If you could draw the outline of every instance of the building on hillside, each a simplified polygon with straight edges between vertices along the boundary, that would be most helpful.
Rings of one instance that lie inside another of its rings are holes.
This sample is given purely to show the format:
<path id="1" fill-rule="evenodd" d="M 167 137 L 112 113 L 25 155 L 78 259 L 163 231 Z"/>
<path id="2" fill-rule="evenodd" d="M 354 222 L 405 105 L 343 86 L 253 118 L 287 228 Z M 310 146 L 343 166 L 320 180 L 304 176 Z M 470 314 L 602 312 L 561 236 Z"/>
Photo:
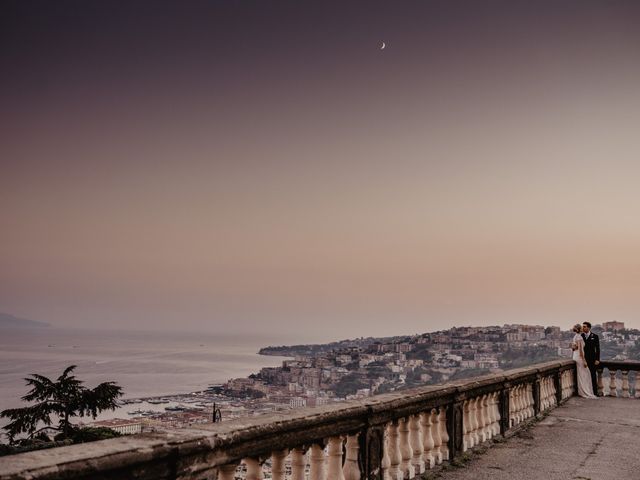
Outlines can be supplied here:
<path id="1" fill-rule="evenodd" d="M 114 431 L 123 435 L 129 435 L 134 434 L 141 433 L 142 429 L 142 424 L 139 420 L 123 419 L 116 418 L 107 420 L 96 421 L 91 424 L 91 426 L 98 427 L 103 427 L 108 428 Z"/>
<path id="2" fill-rule="evenodd" d="M 517 330 L 513 330 L 506 333 L 506 338 L 507 342 L 521 342 L 523 339 L 523 334 Z"/>
<path id="3" fill-rule="evenodd" d="M 605 331 L 613 331 L 624 330 L 625 326 L 624 322 L 612 321 L 608 322 L 603 322 L 602 326 Z"/>
<path id="4" fill-rule="evenodd" d="M 292 408 L 298 408 L 305 407 L 307 403 L 306 399 L 302 397 L 291 397 L 289 401 L 289 406 Z"/>
<path id="5" fill-rule="evenodd" d="M 561 328 L 556 326 L 551 326 L 546 329 L 546 337 L 557 337 L 561 336 Z"/>
<path id="6" fill-rule="evenodd" d="M 474 356 L 474 360 L 476 363 L 477 368 L 491 369 L 495 369 L 499 368 L 499 364 L 497 356 L 494 354 L 484 354 L 476 353 Z"/>
<path id="7" fill-rule="evenodd" d="M 475 360 L 464 360 L 460 362 L 460 368 L 467 369 L 473 369 L 477 368 L 477 364 Z"/>
<path id="8" fill-rule="evenodd" d="M 413 345 L 409 343 L 400 343 L 395 345 L 395 351 L 399 353 L 406 353 L 412 351 L 413 347 Z"/>
<path id="9" fill-rule="evenodd" d="M 563 357 L 568 358 L 572 358 L 573 352 L 571 348 L 563 347 L 558 347 L 557 350 L 557 355 Z"/>

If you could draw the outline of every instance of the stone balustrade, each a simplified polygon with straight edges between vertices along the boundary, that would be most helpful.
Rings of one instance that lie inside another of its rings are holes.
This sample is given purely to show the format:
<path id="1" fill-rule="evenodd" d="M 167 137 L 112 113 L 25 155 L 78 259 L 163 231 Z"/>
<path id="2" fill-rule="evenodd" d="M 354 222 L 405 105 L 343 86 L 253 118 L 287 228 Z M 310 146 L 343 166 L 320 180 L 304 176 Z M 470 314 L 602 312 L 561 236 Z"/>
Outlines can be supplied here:
<path id="1" fill-rule="evenodd" d="M 627 398 L 633 397 L 640 398 L 640 362 L 634 362 L 604 361 L 600 363 L 597 373 L 598 391 L 599 395 Z M 633 372 L 632 382 L 634 383 L 630 384 L 630 372 Z"/>
<path id="2" fill-rule="evenodd" d="M 149 480 L 169 479 L 192 480 L 232 480 L 236 478 L 285 480 L 402 480 L 417 477 L 426 471 L 500 435 L 509 435 L 529 420 L 556 406 L 573 395 L 575 390 L 575 362 L 567 360 L 542 364 L 450 384 L 417 388 L 329 406 L 296 410 L 289 413 L 241 419 L 166 433 L 146 434 L 33 452 L 0 458 L 0 480 L 36 479 Z"/>

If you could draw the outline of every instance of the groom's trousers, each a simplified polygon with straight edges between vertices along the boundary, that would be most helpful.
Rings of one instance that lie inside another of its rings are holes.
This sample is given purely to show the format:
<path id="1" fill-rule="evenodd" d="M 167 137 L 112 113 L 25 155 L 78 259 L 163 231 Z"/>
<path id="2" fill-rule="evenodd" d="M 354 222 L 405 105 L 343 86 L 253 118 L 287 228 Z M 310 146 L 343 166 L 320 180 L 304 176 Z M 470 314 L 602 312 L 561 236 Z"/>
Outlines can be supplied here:
<path id="1" fill-rule="evenodd" d="M 592 386 L 594 395 L 598 396 L 598 392 L 597 377 L 596 373 L 597 371 L 597 366 L 594 364 L 596 363 L 588 362 L 587 363 L 591 376 Z"/>

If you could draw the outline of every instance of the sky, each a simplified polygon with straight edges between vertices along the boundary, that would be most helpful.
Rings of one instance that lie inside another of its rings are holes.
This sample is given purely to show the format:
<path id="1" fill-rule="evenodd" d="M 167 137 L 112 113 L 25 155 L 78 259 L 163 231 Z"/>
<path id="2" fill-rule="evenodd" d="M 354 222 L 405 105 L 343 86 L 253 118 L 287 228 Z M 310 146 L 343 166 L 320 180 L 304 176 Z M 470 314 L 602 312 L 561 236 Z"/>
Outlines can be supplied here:
<path id="1" fill-rule="evenodd" d="M 640 329 L 640 28 L 640 3 L 633 1 L 340 1 L 41 2 L 4 0 L 0 12 L 0 311 L 68 327 L 200 330 L 229 333 L 264 332 L 331 339 L 416 333 L 462 325 L 529 323 L 570 327 L 574 322 L 619 320 Z"/>

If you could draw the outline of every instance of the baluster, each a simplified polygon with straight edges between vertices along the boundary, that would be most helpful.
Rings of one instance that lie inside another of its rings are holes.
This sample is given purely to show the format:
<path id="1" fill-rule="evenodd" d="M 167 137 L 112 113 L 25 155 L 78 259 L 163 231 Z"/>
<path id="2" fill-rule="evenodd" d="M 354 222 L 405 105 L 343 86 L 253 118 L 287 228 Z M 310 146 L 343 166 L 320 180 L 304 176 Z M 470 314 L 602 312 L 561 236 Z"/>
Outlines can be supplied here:
<path id="1" fill-rule="evenodd" d="M 604 385 L 603 378 L 604 372 L 602 369 L 598 369 L 600 370 L 597 370 L 597 381 L 598 395 L 602 396 L 605 394 L 604 391 Z"/>
<path id="2" fill-rule="evenodd" d="M 305 480 L 305 471 L 306 463 L 305 452 L 303 448 L 299 447 L 293 449 L 290 456 L 291 460 L 291 480 Z"/>
<path id="3" fill-rule="evenodd" d="M 543 411 L 547 409 L 548 407 L 548 400 L 547 402 L 548 396 L 546 378 L 543 377 L 540 382 L 540 410 Z"/>
<path id="4" fill-rule="evenodd" d="M 475 442 L 474 431 L 475 427 L 474 416 L 475 418 L 474 412 L 475 408 L 473 399 L 468 399 L 468 432 L 469 444 L 470 448 L 474 447 L 476 443 Z"/>
<path id="5" fill-rule="evenodd" d="M 482 441 L 490 440 L 491 436 L 491 432 L 489 430 L 489 426 L 491 423 L 491 413 L 489 408 L 488 401 L 489 395 L 485 393 L 480 399 L 482 415 L 481 436 Z"/>
<path id="6" fill-rule="evenodd" d="M 434 445 L 433 446 L 433 452 L 432 456 L 434 460 L 435 464 L 439 464 L 443 461 L 442 448 L 442 442 L 438 410 L 433 408 L 430 413 L 425 415 L 430 415 L 432 436 Z"/>
<path id="7" fill-rule="evenodd" d="M 441 443 L 440 451 L 442 456 L 442 460 L 449 460 L 449 450 L 448 445 L 449 437 L 447 429 L 446 409 L 443 407 L 441 407 L 438 419 L 439 419 L 439 423 Z"/>
<path id="8" fill-rule="evenodd" d="M 470 412 L 471 430 L 470 434 L 472 439 L 472 446 L 477 446 L 480 442 L 480 438 L 478 434 L 478 429 L 479 425 L 478 418 L 478 405 L 477 398 L 473 398 L 470 402 Z"/>
<path id="9" fill-rule="evenodd" d="M 218 477 L 217 475 L 218 480 L 235 480 L 235 475 L 237 468 L 237 464 L 226 464 L 218 467 Z"/>
<path id="10" fill-rule="evenodd" d="M 415 475 L 420 475 L 425 472 L 424 449 L 420 421 L 420 414 L 409 416 L 410 442 L 412 450 L 412 458 L 411 462 L 414 468 Z"/>
<path id="11" fill-rule="evenodd" d="M 510 428 L 514 427 L 516 423 L 515 412 L 515 388 L 511 388 L 509 391 L 509 422 Z"/>
<path id="12" fill-rule="evenodd" d="M 463 403 L 463 452 L 464 452 L 471 448 L 470 438 L 469 431 L 470 430 L 469 423 L 469 400 L 465 400 Z"/>
<path id="13" fill-rule="evenodd" d="M 477 432 L 478 441 L 479 444 L 485 442 L 487 438 L 485 427 L 486 427 L 486 414 L 484 404 L 484 396 L 479 396 L 476 400 L 477 410 L 477 421 L 478 425 Z"/>
<path id="14" fill-rule="evenodd" d="M 493 430 L 493 436 L 500 435 L 500 422 L 501 418 L 498 394 L 498 392 L 494 392 L 492 396 L 493 414 L 494 419 Z"/>
<path id="15" fill-rule="evenodd" d="M 486 394 L 483 399 L 483 406 L 485 413 L 485 435 L 487 439 L 492 439 L 493 435 L 492 425 L 494 421 L 493 418 L 493 411 L 491 403 L 491 394 Z"/>
<path id="16" fill-rule="evenodd" d="M 285 480 L 285 459 L 288 453 L 287 450 L 281 450 L 272 452 L 271 457 L 271 462 L 272 480 Z"/>
<path id="17" fill-rule="evenodd" d="M 432 422 L 431 415 L 425 412 L 421 414 L 421 418 L 423 438 L 423 444 L 424 452 L 423 456 L 426 468 L 432 469 L 435 463 L 434 451 L 433 450 L 435 444 L 432 432 Z"/>
<path id="18" fill-rule="evenodd" d="M 258 459 L 252 458 L 245 458 L 243 460 L 246 465 L 247 469 L 246 476 L 246 480 L 263 480 L 264 478 L 262 467 Z"/>
<path id="19" fill-rule="evenodd" d="M 491 425 L 493 421 L 491 418 L 493 414 L 491 410 L 491 404 L 490 402 L 491 398 L 491 394 L 489 393 L 482 397 L 482 408 L 484 420 L 484 427 L 483 427 L 485 439 L 489 440 L 493 435 L 491 429 Z"/>
<path id="20" fill-rule="evenodd" d="M 574 381 L 573 372 L 574 371 L 571 370 L 567 371 L 567 397 L 569 398 L 573 396 L 574 392 Z"/>
<path id="21" fill-rule="evenodd" d="M 389 436 L 389 428 L 390 424 L 386 424 L 384 428 L 383 433 L 383 453 L 381 461 L 382 480 L 391 480 L 390 469 L 390 458 L 389 453 L 390 449 Z"/>
<path id="22" fill-rule="evenodd" d="M 640 384 L 640 371 L 637 371 L 636 369 L 635 374 L 635 385 L 634 383 L 635 398 L 640 398 L 640 390 L 639 392 Z"/>
<path id="23" fill-rule="evenodd" d="M 629 392 L 629 380 L 628 382 L 629 371 L 622 371 L 622 397 L 624 398 L 628 398 L 630 397 Z"/>
<path id="24" fill-rule="evenodd" d="M 325 476 L 324 465 L 325 461 L 324 446 L 317 444 L 312 444 L 310 452 L 310 480 L 325 480 Z M 386 454 L 386 448 L 385 451 Z"/>
<path id="25" fill-rule="evenodd" d="M 552 394 L 551 393 L 551 388 L 549 380 L 549 376 L 544 378 L 545 390 L 545 409 L 549 409 L 552 406 L 551 401 Z"/>
<path id="26" fill-rule="evenodd" d="M 528 398 L 529 418 L 536 416 L 535 415 L 535 410 L 534 406 L 535 402 L 533 392 L 533 384 L 528 384 L 527 388 L 528 392 Z"/>
<path id="27" fill-rule="evenodd" d="M 399 443 L 398 423 L 394 422 L 388 425 L 389 465 L 389 475 L 392 480 L 403 480 L 403 473 L 400 469 L 401 457 Z"/>
<path id="28" fill-rule="evenodd" d="M 496 437 L 496 408 L 494 403 L 495 393 L 490 393 L 487 399 L 487 402 L 489 410 L 489 429 L 491 432 L 491 438 Z"/>
<path id="29" fill-rule="evenodd" d="M 358 461 L 359 444 L 358 441 L 358 434 L 357 434 L 347 436 L 345 462 L 343 468 L 343 472 L 345 480 L 360 480 L 360 471 Z"/>
<path id="30" fill-rule="evenodd" d="M 342 463 L 343 437 L 339 436 L 329 437 L 328 444 L 328 459 L 327 478 L 331 480 L 345 480 L 342 468 Z M 292 480 L 298 480 L 297 478 Z"/>
<path id="31" fill-rule="evenodd" d="M 609 391 L 609 395 L 613 397 L 614 396 L 618 397 L 617 396 L 617 395 L 616 374 L 617 370 L 611 369 L 609 370 L 610 376 Z"/>
<path id="32" fill-rule="evenodd" d="M 554 390 L 553 379 L 550 377 L 546 377 L 547 395 L 547 404 L 548 408 L 552 408 L 554 405 L 554 397 L 555 399 Z"/>
<path id="33" fill-rule="evenodd" d="M 478 445 L 482 443 L 487 441 L 487 434 L 486 430 L 487 422 L 487 412 L 484 406 L 484 395 L 480 395 L 476 400 L 476 419 L 478 423 Z"/>
<path id="34" fill-rule="evenodd" d="M 407 418 L 403 418 L 399 420 L 399 422 L 400 451 L 401 455 L 401 464 L 400 468 L 403 474 L 403 479 L 412 479 L 415 475 L 411 461 L 413 454 L 410 442 L 410 436 L 409 422 Z"/>
<path id="35" fill-rule="evenodd" d="M 568 396 L 571 397 L 574 395 L 575 385 L 575 381 L 573 371 L 569 371 L 567 376 L 568 380 L 569 389 L 568 390 Z M 602 384 L 600 380 L 600 389 L 602 388 Z"/>
<path id="36" fill-rule="evenodd" d="M 521 411 L 522 413 L 521 394 L 521 385 L 519 385 L 514 388 L 514 410 L 515 424 L 518 425 L 522 420 L 522 416 Z"/>

